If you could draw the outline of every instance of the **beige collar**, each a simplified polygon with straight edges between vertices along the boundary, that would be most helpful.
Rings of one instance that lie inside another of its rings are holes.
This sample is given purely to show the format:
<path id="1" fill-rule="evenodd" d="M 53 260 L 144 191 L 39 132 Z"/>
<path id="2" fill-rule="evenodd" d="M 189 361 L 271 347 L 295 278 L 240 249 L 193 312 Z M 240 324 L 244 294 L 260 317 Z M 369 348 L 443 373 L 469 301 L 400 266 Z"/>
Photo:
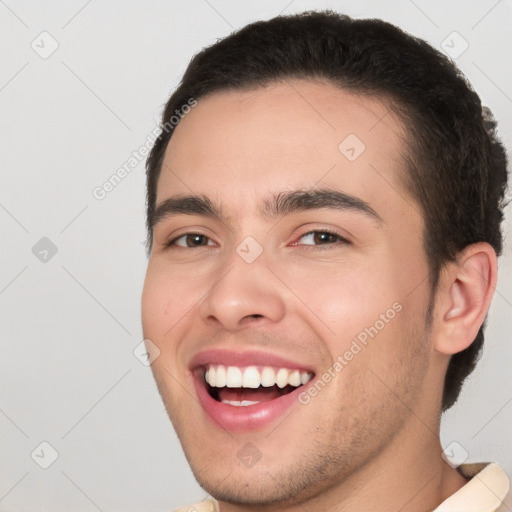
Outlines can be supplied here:
<path id="1" fill-rule="evenodd" d="M 509 481 L 507 475 L 499 465 L 495 463 L 483 463 L 481 464 L 462 464 L 458 469 L 463 476 L 471 479 L 464 486 L 442 503 L 434 512 L 495 512 L 502 503 L 509 490 Z"/>

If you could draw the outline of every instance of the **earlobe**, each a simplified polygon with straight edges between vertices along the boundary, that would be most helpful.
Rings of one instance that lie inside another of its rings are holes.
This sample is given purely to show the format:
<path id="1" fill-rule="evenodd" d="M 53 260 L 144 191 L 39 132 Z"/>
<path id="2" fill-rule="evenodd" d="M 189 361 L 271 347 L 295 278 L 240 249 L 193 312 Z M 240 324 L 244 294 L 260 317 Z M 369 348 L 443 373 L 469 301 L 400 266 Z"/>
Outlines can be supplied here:
<path id="1" fill-rule="evenodd" d="M 437 334 L 435 338 L 435 349 L 439 352 L 449 355 L 462 351 L 472 343 L 485 319 L 495 289 L 497 277 L 497 258 L 494 250 L 488 243 L 480 242 L 467 247 L 461 253 L 457 261 L 448 265 L 441 279 L 439 289 L 439 302 Z"/>

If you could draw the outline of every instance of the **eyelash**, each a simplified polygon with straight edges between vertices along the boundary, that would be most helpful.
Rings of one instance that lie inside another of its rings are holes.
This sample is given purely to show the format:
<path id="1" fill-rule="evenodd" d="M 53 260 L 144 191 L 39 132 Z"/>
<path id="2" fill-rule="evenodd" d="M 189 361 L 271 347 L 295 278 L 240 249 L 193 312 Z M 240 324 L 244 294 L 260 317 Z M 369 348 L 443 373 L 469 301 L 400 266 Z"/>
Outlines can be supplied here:
<path id="1" fill-rule="evenodd" d="M 326 229 L 319 229 L 317 230 L 312 230 L 305 233 L 300 236 L 299 240 L 309 235 L 315 234 L 326 234 L 334 236 L 338 238 L 338 241 L 345 245 L 350 244 L 349 240 L 343 237 L 334 231 Z M 165 244 L 165 248 L 178 247 L 184 249 L 191 249 L 200 248 L 206 246 L 186 247 L 178 246 L 174 243 L 178 240 L 184 237 L 192 236 L 196 236 L 206 238 L 210 240 L 206 235 L 199 233 L 190 232 L 181 235 L 171 240 Z M 330 242 L 326 244 L 302 244 L 308 246 L 315 246 L 317 247 L 325 245 L 334 245 L 334 243 Z M 300 244 L 294 243 L 291 245 L 302 245 Z"/>

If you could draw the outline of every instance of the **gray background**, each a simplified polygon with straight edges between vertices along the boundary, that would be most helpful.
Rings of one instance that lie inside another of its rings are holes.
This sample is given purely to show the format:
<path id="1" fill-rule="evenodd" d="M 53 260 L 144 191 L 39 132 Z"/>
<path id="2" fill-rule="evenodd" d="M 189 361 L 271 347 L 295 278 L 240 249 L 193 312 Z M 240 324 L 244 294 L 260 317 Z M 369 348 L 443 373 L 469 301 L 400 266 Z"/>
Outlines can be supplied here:
<path id="1" fill-rule="evenodd" d="M 456 60 L 485 102 L 497 116 L 503 141 L 512 148 L 512 1 L 462 1 L 257 1 L 202 0 L 180 1 L 71 1 L 49 2 L 0 0 L 0 167 L 2 175 L 0 210 L 2 245 L 0 268 L 1 337 L 0 400 L 0 511 L 165 511 L 205 497 L 188 468 L 149 371 L 132 353 L 141 340 L 140 297 L 146 263 L 144 248 L 144 167 L 142 161 L 101 201 L 92 194 L 140 147 L 154 128 L 162 107 L 194 52 L 249 22 L 307 9 L 329 7 L 357 17 L 382 17 L 439 47 L 445 42 L 457 53 L 469 46 Z M 478 461 L 498 460 L 512 476 L 511 432 L 512 420 L 511 344 L 512 302 L 511 211 L 508 207 L 505 228 L 509 237 L 500 264 L 499 283 L 490 314 L 485 352 L 476 372 L 467 383 L 459 403 L 444 417 L 441 439 L 456 458 Z M 52 462 L 55 450 L 59 457 L 46 469 L 40 468 Z M 53 255 L 48 241 L 46 236 L 58 251 Z"/>

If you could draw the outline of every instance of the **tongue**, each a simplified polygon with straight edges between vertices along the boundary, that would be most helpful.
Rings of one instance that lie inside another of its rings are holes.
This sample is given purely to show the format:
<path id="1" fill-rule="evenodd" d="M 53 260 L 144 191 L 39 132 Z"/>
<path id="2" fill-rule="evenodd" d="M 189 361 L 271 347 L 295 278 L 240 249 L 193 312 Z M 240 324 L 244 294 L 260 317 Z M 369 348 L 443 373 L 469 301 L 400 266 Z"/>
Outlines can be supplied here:
<path id="1" fill-rule="evenodd" d="M 242 400 L 260 402 L 269 401 L 278 398 L 284 394 L 276 385 L 271 387 L 261 387 L 256 389 L 246 388 L 219 388 L 218 395 L 220 401 L 244 401 Z"/>

